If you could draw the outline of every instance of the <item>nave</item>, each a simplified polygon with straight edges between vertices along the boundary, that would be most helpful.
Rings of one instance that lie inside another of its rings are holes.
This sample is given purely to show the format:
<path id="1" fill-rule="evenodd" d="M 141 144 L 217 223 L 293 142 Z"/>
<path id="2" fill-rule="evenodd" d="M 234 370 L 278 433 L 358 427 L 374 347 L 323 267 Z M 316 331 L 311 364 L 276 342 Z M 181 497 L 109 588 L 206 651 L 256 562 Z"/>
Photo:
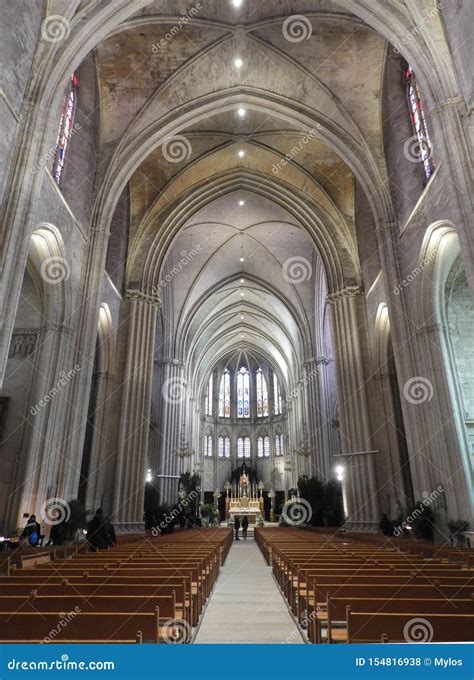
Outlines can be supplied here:
<path id="1" fill-rule="evenodd" d="M 0 642 L 81 643 L 261 644 L 429 642 L 470 641 L 474 622 L 474 562 L 470 550 L 441 548 L 394 539 L 384 540 L 368 535 L 338 536 L 334 533 L 275 528 L 255 528 L 255 539 L 233 541 L 233 530 L 225 528 L 178 531 L 173 537 L 122 537 L 116 547 L 96 554 L 69 548 L 32 551 L 4 559 L 1 566 L 5 575 L 0 577 Z"/>

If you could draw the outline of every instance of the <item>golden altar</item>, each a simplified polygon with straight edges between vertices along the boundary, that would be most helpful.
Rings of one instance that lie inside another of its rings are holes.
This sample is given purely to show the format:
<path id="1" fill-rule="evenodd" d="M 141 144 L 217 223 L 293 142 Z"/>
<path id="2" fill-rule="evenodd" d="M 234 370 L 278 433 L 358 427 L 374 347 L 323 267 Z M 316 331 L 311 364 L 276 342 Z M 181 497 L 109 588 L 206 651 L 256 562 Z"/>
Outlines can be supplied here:
<path id="1" fill-rule="evenodd" d="M 238 485 L 229 486 L 227 489 L 226 506 L 226 519 L 234 519 L 236 515 L 243 516 L 247 516 L 250 523 L 256 522 L 259 517 L 264 515 L 264 502 L 260 489 L 260 497 L 258 493 L 257 485 L 250 483 L 248 476 L 244 473 L 240 478 Z"/>

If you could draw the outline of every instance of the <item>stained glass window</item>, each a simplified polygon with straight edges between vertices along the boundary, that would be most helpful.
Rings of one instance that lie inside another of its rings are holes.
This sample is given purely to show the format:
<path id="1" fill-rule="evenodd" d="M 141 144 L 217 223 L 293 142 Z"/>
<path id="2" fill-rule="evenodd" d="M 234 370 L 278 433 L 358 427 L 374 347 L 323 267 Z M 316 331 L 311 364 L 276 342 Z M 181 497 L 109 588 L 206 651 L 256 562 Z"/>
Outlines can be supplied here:
<path id="1" fill-rule="evenodd" d="M 219 417 L 230 417 L 230 372 L 226 369 L 221 379 L 219 390 Z"/>
<path id="2" fill-rule="evenodd" d="M 270 443 L 269 438 L 266 434 L 265 436 L 260 436 L 257 441 L 257 454 L 259 458 L 268 457 L 270 456 Z"/>
<path id="3" fill-rule="evenodd" d="M 249 437 L 239 437 L 237 441 L 237 454 L 238 458 L 251 458 L 251 445 Z"/>
<path id="4" fill-rule="evenodd" d="M 275 440 L 275 454 L 277 457 L 282 456 L 284 455 L 284 451 L 283 436 L 281 433 L 277 433 Z"/>
<path id="5" fill-rule="evenodd" d="M 77 105 L 77 98 L 79 83 L 79 79 L 76 73 L 73 73 L 68 84 L 68 89 L 64 97 L 58 133 L 56 142 L 54 162 L 52 170 L 55 181 L 59 184 L 63 173 L 67 149 L 69 143 L 73 132 L 74 121 Z"/>
<path id="6" fill-rule="evenodd" d="M 423 164 L 424 173 L 427 180 L 431 177 L 434 171 L 433 150 L 431 144 L 428 130 L 422 101 L 418 83 L 413 70 L 411 66 L 407 64 L 405 71 L 405 79 L 407 91 L 407 99 L 413 127 L 417 140 L 417 148 L 416 155 Z"/>
<path id="7" fill-rule="evenodd" d="M 266 380 L 260 367 L 257 372 L 256 379 L 257 403 L 257 417 L 268 417 L 268 396 L 267 385 Z"/>
<path id="8" fill-rule="evenodd" d="M 237 376 L 237 418 L 246 418 L 250 417 L 250 381 L 249 372 L 245 367 L 241 367 Z"/>
<path id="9" fill-rule="evenodd" d="M 205 415 L 213 415 L 213 374 L 211 374 L 208 383 L 205 399 Z"/>
<path id="10" fill-rule="evenodd" d="M 230 458 L 230 439 L 228 436 L 220 435 L 218 442 L 218 458 Z"/>
<path id="11" fill-rule="evenodd" d="M 205 435 L 204 442 L 204 456 L 207 457 L 212 457 L 213 453 L 213 439 L 212 435 L 208 434 L 209 435 Z"/>
<path id="12" fill-rule="evenodd" d="M 282 412 L 282 400 L 279 382 L 277 377 L 275 373 L 273 373 L 273 388 L 274 396 L 273 394 L 274 402 L 274 414 L 279 416 Z"/>

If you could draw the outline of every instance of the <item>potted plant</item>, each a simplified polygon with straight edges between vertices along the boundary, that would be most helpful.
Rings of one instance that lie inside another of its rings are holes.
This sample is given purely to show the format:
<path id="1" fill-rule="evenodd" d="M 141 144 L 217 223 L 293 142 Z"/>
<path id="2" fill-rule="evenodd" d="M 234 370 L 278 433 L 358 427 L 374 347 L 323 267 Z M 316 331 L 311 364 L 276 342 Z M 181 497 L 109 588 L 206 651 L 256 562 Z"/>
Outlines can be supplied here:
<path id="1" fill-rule="evenodd" d="M 470 524 L 468 520 L 457 519 L 455 520 L 450 520 L 448 523 L 448 527 L 450 531 L 451 538 L 451 542 L 455 545 L 459 547 L 466 547 L 466 539 L 463 533 L 469 531 Z"/>

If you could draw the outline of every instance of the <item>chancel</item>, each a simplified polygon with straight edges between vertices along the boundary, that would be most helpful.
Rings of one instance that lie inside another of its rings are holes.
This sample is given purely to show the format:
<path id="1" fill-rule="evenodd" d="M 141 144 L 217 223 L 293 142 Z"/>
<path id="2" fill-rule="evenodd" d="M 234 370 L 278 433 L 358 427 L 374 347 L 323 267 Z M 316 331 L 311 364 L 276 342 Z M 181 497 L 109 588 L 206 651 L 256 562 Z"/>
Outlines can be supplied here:
<path id="1" fill-rule="evenodd" d="M 2 75 L 0 91 L 1 224 L 0 339 L 0 641 L 263 643 L 411 642 L 411 623 L 422 618 L 427 641 L 464 641 L 472 637 L 474 405 L 474 257 L 468 140 L 471 109 L 470 2 L 419 0 L 200 0 L 0 0 Z M 67 626 L 57 627 L 58 613 L 75 611 Z"/>

